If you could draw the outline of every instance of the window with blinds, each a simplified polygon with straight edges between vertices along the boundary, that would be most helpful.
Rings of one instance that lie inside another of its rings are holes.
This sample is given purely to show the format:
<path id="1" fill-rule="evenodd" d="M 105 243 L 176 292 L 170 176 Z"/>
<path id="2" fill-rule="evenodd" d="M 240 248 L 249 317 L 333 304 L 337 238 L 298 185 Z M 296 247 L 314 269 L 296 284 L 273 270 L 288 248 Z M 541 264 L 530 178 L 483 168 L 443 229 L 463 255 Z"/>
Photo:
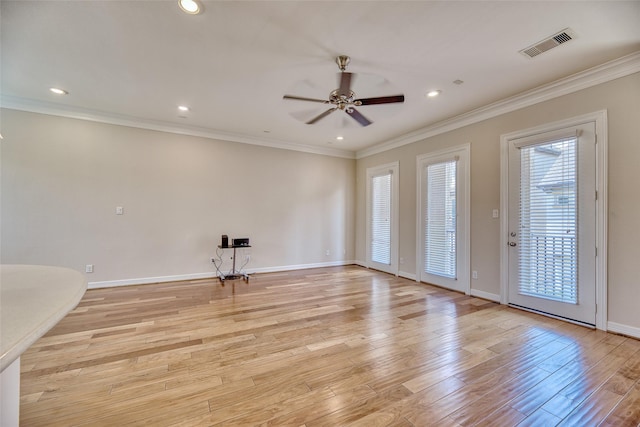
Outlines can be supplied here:
<path id="1" fill-rule="evenodd" d="M 385 174 L 372 177 L 371 188 L 371 260 L 378 263 L 389 265 L 391 264 L 391 195 L 392 173 L 389 172 Z"/>
<path id="2" fill-rule="evenodd" d="M 519 264 L 519 290 L 521 294 L 576 304 L 578 300 L 577 277 L 578 268 L 576 179 L 577 165 L 577 138 L 569 138 L 538 145 L 521 147 L 520 212 Z"/>
<path id="3" fill-rule="evenodd" d="M 456 236 L 457 228 L 456 196 L 457 191 L 456 180 L 457 164 L 456 160 L 442 162 L 426 166 L 426 203 L 424 219 L 425 223 L 425 234 L 424 238 L 425 246 L 424 254 L 425 258 L 424 267 L 426 273 L 437 275 L 449 278 L 456 278 L 457 268 L 457 240 Z"/>

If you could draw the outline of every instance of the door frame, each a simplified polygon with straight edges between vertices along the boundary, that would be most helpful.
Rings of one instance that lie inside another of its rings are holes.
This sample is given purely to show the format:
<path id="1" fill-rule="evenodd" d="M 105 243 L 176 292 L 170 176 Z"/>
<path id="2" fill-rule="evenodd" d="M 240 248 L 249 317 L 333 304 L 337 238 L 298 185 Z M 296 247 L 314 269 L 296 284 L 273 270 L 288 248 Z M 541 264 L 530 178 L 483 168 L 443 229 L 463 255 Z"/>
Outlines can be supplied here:
<path id="1" fill-rule="evenodd" d="M 509 199 L 509 158 L 508 154 L 509 142 L 516 139 L 588 123 L 595 123 L 596 141 L 596 219 L 595 241 L 596 247 L 595 283 L 596 291 L 596 328 L 607 331 L 607 227 L 608 223 L 607 190 L 608 164 L 607 158 L 608 144 L 607 109 L 542 125 L 501 135 L 500 140 L 501 164 L 500 171 L 500 204 L 502 213 L 500 224 L 500 302 L 508 305 L 509 265 L 508 225 Z"/>
<path id="2" fill-rule="evenodd" d="M 389 273 L 398 276 L 399 272 L 398 258 L 399 250 L 399 161 L 392 162 L 372 167 L 366 169 L 366 215 L 366 222 L 365 241 L 366 245 L 365 256 L 365 261 L 367 268 L 371 268 Z M 386 171 L 390 171 L 392 175 L 391 184 L 391 236 L 390 259 L 390 265 L 387 266 L 371 261 L 371 241 L 372 237 L 371 224 L 371 181 L 373 177 L 378 175 Z"/>
<path id="3" fill-rule="evenodd" d="M 457 205 L 461 210 L 457 214 L 462 230 L 457 240 L 463 243 L 462 251 L 458 247 L 458 267 L 460 287 L 460 291 L 467 295 L 471 295 L 470 272 L 471 249 L 470 234 L 471 203 L 470 199 L 471 189 L 470 181 L 471 157 L 470 153 L 471 145 L 467 143 L 420 155 L 416 159 L 416 261 L 416 281 L 420 282 L 424 265 L 424 244 L 422 233 L 422 227 L 424 215 L 422 209 L 424 205 L 424 192 L 421 169 L 426 163 L 442 161 L 458 156 L 462 159 L 463 169 L 458 171 L 458 175 L 462 178 L 458 195 L 462 199 L 463 203 Z"/>

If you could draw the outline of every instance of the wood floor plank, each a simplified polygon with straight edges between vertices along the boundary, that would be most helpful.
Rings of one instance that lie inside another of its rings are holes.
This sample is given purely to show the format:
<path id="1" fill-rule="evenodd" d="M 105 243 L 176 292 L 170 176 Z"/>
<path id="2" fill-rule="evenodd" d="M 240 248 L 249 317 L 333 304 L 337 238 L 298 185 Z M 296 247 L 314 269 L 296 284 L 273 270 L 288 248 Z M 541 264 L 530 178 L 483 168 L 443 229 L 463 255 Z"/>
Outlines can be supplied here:
<path id="1" fill-rule="evenodd" d="M 621 401 L 610 413 L 600 425 L 607 426 L 636 426 L 640 424 L 640 382 L 637 382 L 633 388 L 627 393 Z"/>
<path id="2" fill-rule="evenodd" d="M 640 414 L 640 341 L 513 309 L 463 294 L 355 266 L 344 266 L 254 275 L 249 284 L 240 281 L 224 285 L 210 279 L 89 290 L 76 308 L 21 357 L 21 426 L 108 426 L 119 425 L 190 426 L 432 426 L 599 425 L 639 426 Z"/>

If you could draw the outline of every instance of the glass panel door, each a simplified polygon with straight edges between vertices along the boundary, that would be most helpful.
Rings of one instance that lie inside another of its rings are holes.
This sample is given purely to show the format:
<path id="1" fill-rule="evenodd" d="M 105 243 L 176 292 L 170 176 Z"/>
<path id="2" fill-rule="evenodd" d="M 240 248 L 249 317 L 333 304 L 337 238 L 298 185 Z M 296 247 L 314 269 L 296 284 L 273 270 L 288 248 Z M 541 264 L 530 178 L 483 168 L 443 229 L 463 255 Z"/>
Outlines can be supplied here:
<path id="1" fill-rule="evenodd" d="M 417 272 L 420 281 L 433 284 L 466 293 L 470 293 L 469 271 L 469 192 L 469 159 L 470 145 L 463 145 L 439 152 L 422 155 L 417 158 L 418 215 Z"/>
<path id="2" fill-rule="evenodd" d="M 367 169 L 366 224 L 366 256 L 368 267 L 394 274 L 398 274 L 398 213 L 399 208 L 398 197 L 399 188 L 398 178 L 399 162 L 395 162 Z"/>
<path id="3" fill-rule="evenodd" d="M 595 324 L 595 131 L 593 123 L 511 141 L 509 147 L 509 290 L 509 303 L 531 309 L 589 324 Z"/>

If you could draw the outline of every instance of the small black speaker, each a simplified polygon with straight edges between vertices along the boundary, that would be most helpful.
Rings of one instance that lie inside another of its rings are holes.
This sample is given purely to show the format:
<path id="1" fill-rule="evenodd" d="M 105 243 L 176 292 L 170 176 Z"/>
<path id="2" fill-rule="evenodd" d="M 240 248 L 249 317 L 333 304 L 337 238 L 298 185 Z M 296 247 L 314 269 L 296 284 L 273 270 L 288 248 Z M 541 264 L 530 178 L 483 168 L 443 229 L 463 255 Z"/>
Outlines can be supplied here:
<path id="1" fill-rule="evenodd" d="M 229 240 L 227 235 L 222 235 L 221 247 L 225 248 L 229 246 L 228 241 Z"/>
<path id="2" fill-rule="evenodd" d="M 232 240 L 232 243 L 234 247 L 241 246 L 249 246 L 249 238 L 236 238 Z"/>

